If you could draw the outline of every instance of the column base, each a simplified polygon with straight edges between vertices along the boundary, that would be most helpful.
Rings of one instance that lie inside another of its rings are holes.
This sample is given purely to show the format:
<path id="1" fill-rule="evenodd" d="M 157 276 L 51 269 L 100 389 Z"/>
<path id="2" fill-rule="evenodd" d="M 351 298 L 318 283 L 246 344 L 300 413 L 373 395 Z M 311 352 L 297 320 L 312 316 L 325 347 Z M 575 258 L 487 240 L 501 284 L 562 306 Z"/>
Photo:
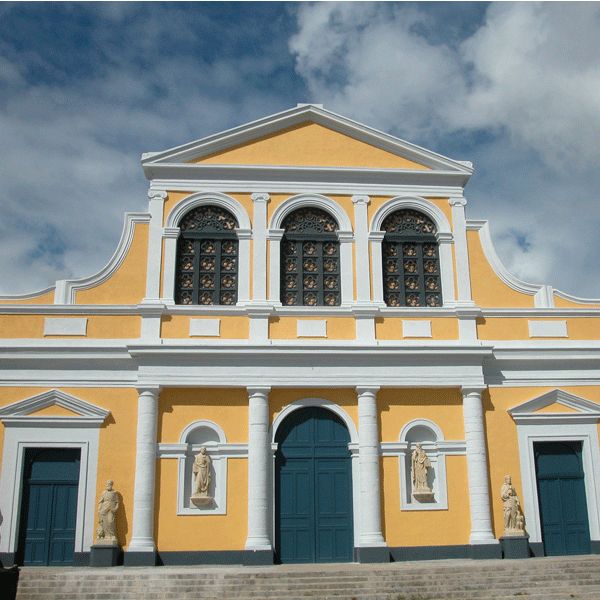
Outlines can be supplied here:
<path id="1" fill-rule="evenodd" d="M 370 546 L 372 547 L 364 546 L 355 548 L 355 559 L 360 563 L 385 563 L 390 562 L 390 550 L 388 546 L 384 545 L 382 546 Z"/>
<path id="2" fill-rule="evenodd" d="M 529 535 L 523 536 L 505 536 L 500 538 L 500 541 L 502 550 L 503 558 L 508 559 L 516 559 L 529 558 L 531 555 L 529 545 Z"/>
<path id="3" fill-rule="evenodd" d="M 243 551 L 242 564 L 245 566 L 255 566 L 270 565 L 274 564 L 274 553 L 272 549 L 270 550 L 247 550 Z"/>
<path id="4" fill-rule="evenodd" d="M 109 567 L 116 566 L 121 562 L 122 556 L 122 548 L 117 544 L 99 544 L 97 545 L 92 545 L 90 554 L 89 565 L 93 567 Z"/>
<path id="5" fill-rule="evenodd" d="M 156 566 L 157 562 L 157 555 L 156 551 L 128 551 L 124 553 L 123 562 L 124 566 Z"/>

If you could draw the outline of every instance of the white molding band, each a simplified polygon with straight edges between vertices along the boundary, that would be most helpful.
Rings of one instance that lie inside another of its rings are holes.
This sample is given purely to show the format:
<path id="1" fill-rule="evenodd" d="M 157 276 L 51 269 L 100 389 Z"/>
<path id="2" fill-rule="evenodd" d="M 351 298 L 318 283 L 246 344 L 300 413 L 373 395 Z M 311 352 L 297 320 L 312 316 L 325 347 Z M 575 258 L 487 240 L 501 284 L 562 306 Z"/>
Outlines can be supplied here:
<path id="1" fill-rule="evenodd" d="M 482 400 L 482 389 L 475 389 L 463 388 L 463 411 L 465 435 L 471 523 L 471 530 L 469 540 L 471 544 L 489 544 L 496 543 L 492 529 L 491 510 L 488 487 L 489 483 L 489 476 L 487 462 L 487 452 L 485 436 L 485 427 Z"/>
<path id="2" fill-rule="evenodd" d="M 143 212 L 127 212 L 125 215 L 125 220 L 121 236 L 114 254 L 105 266 L 95 274 L 90 276 L 76 279 L 62 280 L 57 280 L 54 302 L 56 304 L 75 304 L 76 296 L 77 291 L 88 289 L 99 285 L 103 283 L 107 280 L 116 272 L 123 262 L 127 255 L 133 239 L 136 225 L 141 224 L 150 223 L 151 215 Z"/>
<path id="3" fill-rule="evenodd" d="M 164 203 L 168 196 L 166 192 L 154 190 L 148 190 L 149 203 L 148 210 L 150 216 L 150 220 L 148 241 L 147 260 L 146 289 L 144 303 L 155 303 L 160 302 L 160 281 L 163 247 L 162 239 Z"/>
<path id="4" fill-rule="evenodd" d="M 376 398 L 379 387 L 375 386 L 361 387 L 356 388 L 358 403 L 359 431 L 360 499 L 360 529 L 359 546 L 365 547 L 386 546 L 382 532 L 381 513 L 380 447 L 377 402 Z"/>
<path id="5" fill-rule="evenodd" d="M 77 336 L 86 336 L 87 330 L 87 318 L 74 318 L 46 317 L 44 320 L 44 336 L 58 335 Z"/>
<path id="6" fill-rule="evenodd" d="M 270 387 L 248 388 L 249 411 L 248 460 L 248 533 L 245 545 L 245 550 L 260 551 L 272 551 L 272 542 L 270 536 L 270 510 L 271 496 L 270 473 L 272 458 L 272 453 L 269 435 L 269 402 L 268 398 Z"/>
<path id="7" fill-rule="evenodd" d="M 136 447 L 135 479 L 134 486 L 132 538 L 128 547 L 128 552 L 154 552 L 156 548 L 154 538 L 155 483 L 157 443 L 158 398 L 159 394 L 159 388 L 143 388 L 139 390 Z"/>

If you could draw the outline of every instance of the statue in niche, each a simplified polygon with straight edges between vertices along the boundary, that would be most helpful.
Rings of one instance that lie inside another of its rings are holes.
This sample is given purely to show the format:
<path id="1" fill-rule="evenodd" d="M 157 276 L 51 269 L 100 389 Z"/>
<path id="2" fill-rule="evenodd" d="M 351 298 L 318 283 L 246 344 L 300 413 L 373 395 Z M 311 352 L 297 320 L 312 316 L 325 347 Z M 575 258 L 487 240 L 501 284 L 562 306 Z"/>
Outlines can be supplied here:
<path id="1" fill-rule="evenodd" d="M 101 495 L 98 504 L 98 517 L 97 540 L 97 544 L 107 544 L 116 545 L 118 542 L 116 535 L 116 514 L 119 508 L 119 493 L 113 489 L 113 481 L 108 479 L 105 490 Z"/>
<path id="2" fill-rule="evenodd" d="M 194 480 L 193 493 L 190 500 L 197 506 L 209 506 L 213 503 L 213 499 L 209 494 L 210 483 L 212 479 L 211 470 L 212 461 L 203 446 L 195 457 L 192 469 L 194 476 Z"/>
<path id="3" fill-rule="evenodd" d="M 512 483 L 511 476 L 506 474 L 501 490 L 501 498 L 503 502 L 504 526 L 504 536 L 522 536 L 526 535 L 525 528 L 525 520 L 516 491 Z"/>
<path id="4" fill-rule="evenodd" d="M 411 460 L 411 472 L 413 491 L 413 496 L 416 500 L 423 501 L 433 501 L 433 493 L 428 484 L 428 470 L 432 468 L 431 463 L 426 453 L 423 449 L 420 443 L 417 443 L 415 448 L 412 453 Z"/>

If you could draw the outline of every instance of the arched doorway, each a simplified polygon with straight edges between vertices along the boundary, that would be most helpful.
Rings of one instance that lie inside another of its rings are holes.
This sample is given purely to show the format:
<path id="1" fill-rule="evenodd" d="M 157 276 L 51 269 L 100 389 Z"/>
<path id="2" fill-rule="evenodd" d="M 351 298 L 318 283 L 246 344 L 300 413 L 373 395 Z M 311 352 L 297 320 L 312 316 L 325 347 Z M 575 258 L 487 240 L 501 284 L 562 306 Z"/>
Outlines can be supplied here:
<path id="1" fill-rule="evenodd" d="M 283 422 L 277 431 L 275 439 L 278 445 L 275 464 L 275 542 L 277 558 L 282 563 L 342 562 L 353 560 L 353 530 L 351 457 L 349 449 L 350 435 L 342 421 L 331 411 L 318 407 L 307 407 L 292 412 Z"/>

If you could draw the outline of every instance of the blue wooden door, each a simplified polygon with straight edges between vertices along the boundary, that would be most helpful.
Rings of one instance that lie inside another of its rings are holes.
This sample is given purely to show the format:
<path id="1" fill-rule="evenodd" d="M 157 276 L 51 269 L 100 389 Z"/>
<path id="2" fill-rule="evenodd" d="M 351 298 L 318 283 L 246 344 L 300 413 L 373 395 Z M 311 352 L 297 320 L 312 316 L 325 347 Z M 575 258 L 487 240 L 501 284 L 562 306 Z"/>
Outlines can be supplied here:
<path id="1" fill-rule="evenodd" d="M 590 537 L 581 450 L 581 442 L 543 442 L 534 445 L 541 526 L 545 555 L 554 555 L 584 554 L 590 552 Z"/>
<path id="2" fill-rule="evenodd" d="M 76 523 L 80 451 L 73 449 L 27 449 L 25 455 L 19 551 L 18 552 L 19 562 L 25 565 L 69 565 L 73 563 Z"/>
<path id="3" fill-rule="evenodd" d="M 276 554 L 281 563 L 342 562 L 353 560 L 352 478 L 350 453 L 348 449 L 349 435 L 345 425 L 330 411 L 320 408 L 305 408 L 292 413 L 279 429 L 276 440 L 278 444 L 275 484 L 276 500 Z"/>

